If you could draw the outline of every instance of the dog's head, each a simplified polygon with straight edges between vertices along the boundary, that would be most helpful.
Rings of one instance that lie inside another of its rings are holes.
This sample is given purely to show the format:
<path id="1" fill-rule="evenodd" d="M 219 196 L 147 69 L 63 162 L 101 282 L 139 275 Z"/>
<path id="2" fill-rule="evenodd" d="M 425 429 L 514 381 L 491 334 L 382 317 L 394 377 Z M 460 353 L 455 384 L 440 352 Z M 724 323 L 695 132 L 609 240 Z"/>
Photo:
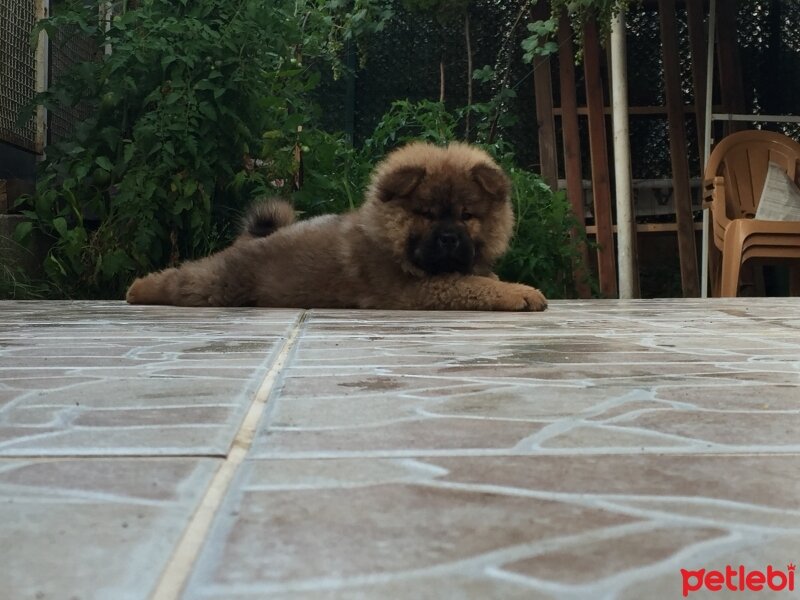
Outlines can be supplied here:
<path id="1" fill-rule="evenodd" d="M 369 229 L 380 233 L 405 271 L 422 276 L 450 273 L 486 273 L 507 248 L 513 227 L 513 216 L 510 200 L 510 182 L 506 174 L 484 151 L 465 144 L 455 143 L 445 148 L 423 143 L 414 143 L 394 151 L 375 169 L 367 195 L 365 211 L 371 221 Z"/>

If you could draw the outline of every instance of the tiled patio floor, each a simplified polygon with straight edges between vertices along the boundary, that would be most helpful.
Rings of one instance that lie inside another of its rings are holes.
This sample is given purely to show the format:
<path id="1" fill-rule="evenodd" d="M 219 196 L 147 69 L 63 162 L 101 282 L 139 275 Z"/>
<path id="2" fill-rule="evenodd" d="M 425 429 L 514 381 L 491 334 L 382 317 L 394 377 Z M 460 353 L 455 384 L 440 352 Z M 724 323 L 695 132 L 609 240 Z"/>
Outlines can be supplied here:
<path id="1" fill-rule="evenodd" d="M 799 299 L 554 302 L 545 314 L 429 313 L 132 307 L 121 303 L 0 303 L 0 597 L 5 599 L 406 598 L 632 599 L 682 597 L 682 569 L 783 569 L 800 560 L 800 315 Z M 697 591 L 690 598 L 798 597 L 792 594 Z"/>

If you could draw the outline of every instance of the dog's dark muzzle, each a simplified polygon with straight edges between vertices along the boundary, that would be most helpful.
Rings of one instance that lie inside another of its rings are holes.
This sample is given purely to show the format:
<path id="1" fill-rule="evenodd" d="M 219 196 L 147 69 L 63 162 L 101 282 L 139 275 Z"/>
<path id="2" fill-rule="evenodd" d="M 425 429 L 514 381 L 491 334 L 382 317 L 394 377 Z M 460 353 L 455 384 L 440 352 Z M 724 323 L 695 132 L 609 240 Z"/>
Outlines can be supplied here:
<path id="1" fill-rule="evenodd" d="M 450 273 L 468 273 L 472 271 L 475 255 L 475 249 L 471 239 L 464 228 L 456 225 L 445 224 L 433 229 L 428 235 L 412 240 L 409 245 L 409 252 L 412 262 L 427 273 L 432 275 Z"/>

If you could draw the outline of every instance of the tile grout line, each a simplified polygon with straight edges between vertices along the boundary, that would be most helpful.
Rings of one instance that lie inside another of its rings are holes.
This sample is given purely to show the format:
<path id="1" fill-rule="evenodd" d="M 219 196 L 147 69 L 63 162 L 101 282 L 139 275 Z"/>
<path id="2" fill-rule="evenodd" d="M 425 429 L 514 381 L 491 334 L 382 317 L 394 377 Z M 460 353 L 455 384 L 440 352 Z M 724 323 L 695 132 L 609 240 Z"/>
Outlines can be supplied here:
<path id="1" fill-rule="evenodd" d="M 258 426 L 275 383 L 294 347 L 308 313 L 304 311 L 295 323 L 282 347 L 261 383 L 236 435 L 229 452 L 216 472 L 159 579 L 157 586 L 151 596 L 151 600 L 175 600 L 179 598 L 184 589 L 213 521 L 229 489 L 234 476 L 247 455 L 251 446 Z"/>

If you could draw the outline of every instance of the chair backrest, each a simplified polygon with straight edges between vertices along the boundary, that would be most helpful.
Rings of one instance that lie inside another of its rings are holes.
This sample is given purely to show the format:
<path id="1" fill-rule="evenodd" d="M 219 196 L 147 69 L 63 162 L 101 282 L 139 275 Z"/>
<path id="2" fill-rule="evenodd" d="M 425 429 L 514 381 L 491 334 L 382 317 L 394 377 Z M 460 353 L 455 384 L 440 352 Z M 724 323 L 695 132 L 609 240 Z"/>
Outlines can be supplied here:
<path id="1" fill-rule="evenodd" d="M 725 177 L 726 209 L 728 219 L 754 218 L 763 189 L 770 161 L 782 166 L 793 181 L 800 182 L 800 144 L 782 134 L 760 130 L 747 130 L 734 133 L 722 139 L 712 152 L 705 173 L 705 180 L 710 180 L 717 176 Z"/>

